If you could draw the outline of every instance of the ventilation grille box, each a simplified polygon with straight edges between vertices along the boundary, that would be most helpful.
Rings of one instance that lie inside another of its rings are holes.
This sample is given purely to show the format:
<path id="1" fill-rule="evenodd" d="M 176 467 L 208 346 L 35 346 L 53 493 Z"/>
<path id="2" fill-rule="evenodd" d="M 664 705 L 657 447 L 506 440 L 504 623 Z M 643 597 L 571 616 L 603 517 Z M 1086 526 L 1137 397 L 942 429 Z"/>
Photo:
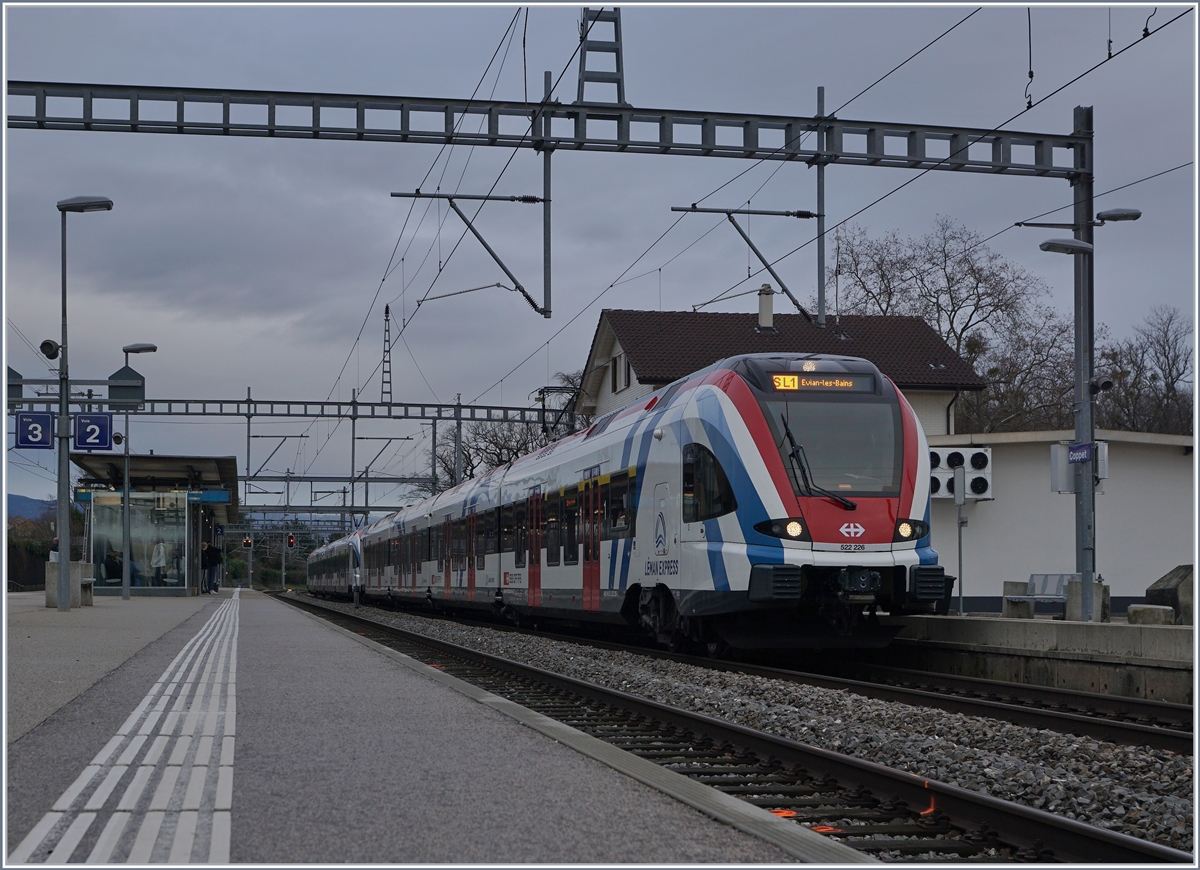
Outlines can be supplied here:
<path id="1" fill-rule="evenodd" d="M 930 449 L 931 498 L 954 499 L 954 468 L 964 466 L 967 491 L 966 498 L 976 500 L 989 500 L 994 498 L 992 490 L 992 452 L 990 447 L 965 446 L 961 447 L 938 447 Z"/>

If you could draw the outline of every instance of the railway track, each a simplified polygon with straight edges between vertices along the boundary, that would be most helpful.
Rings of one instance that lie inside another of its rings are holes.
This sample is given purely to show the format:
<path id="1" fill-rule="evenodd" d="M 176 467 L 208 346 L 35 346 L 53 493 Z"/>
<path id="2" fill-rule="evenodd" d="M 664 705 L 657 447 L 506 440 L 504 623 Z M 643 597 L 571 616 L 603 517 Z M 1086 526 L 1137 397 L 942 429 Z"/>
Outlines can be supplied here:
<path id="1" fill-rule="evenodd" d="M 674 653 L 654 647 L 618 643 L 566 633 L 532 632 L 515 626 L 486 623 L 490 628 L 639 654 L 696 666 L 851 692 L 881 700 L 894 701 L 1009 722 L 1019 725 L 1090 737 L 1117 744 L 1150 747 L 1185 754 L 1194 753 L 1193 706 L 1164 702 L 869 665 L 854 665 L 850 671 L 817 672 Z M 479 622 L 457 616 L 444 618 L 475 626 Z"/>
<path id="2" fill-rule="evenodd" d="M 796 822 L 866 854 L 899 861 L 919 856 L 945 861 L 1103 862 L 1108 863 L 1193 862 L 1190 854 L 999 799 L 542 670 L 288 596 L 281 599 L 479 687 L 694 780 Z"/>

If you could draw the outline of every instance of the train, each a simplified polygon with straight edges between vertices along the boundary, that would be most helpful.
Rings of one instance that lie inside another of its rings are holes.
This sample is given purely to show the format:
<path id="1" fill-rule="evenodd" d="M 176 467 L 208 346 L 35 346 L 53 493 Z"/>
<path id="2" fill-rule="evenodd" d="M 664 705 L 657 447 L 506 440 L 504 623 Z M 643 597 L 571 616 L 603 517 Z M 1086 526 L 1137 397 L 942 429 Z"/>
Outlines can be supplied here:
<path id="1" fill-rule="evenodd" d="M 531 454 L 398 511 L 312 551 L 308 560 L 308 589 L 319 596 L 354 597 L 458 611 L 489 611 L 521 624 L 574 623 L 638 630 L 671 649 L 700 651 L 884 646 L 894 634 L 878 615 L 947 612 L 952 584 L 930 543 L 930 464 L 927 438 L 912 407 L 895 384 L 867 359 L 824 354 L 751 354 L 728 358 L 635 400 Z"/>

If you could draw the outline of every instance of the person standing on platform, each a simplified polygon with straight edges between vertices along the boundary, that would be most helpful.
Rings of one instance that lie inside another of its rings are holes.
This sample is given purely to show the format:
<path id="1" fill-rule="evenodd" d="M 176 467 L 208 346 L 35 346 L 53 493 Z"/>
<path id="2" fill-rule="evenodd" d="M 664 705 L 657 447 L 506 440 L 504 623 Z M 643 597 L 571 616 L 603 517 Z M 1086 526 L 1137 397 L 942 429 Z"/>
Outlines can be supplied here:
<path id="1" fill-rule="evenodd" d="M 200 587 L 201 594 L 206 594 L 210 593 L 208 576 L 211 569 L 212 549 L 208 542 L 202 542 L 201 549 L 200 561 L 202 572 Z"/>
<path id="2" fill-rule="evenodd" d="M 151 565 L 153 569 L 153 584 L 161 587 L 167 563 L 167 550 L 165 541 L 160 538 L 156 543 L 152 552 Z"/>
<path id="3" fill-rule="evenodd" d="M 223 557 L 221 548 L 214 544 L 209 545 L 210 561 L 210 566 L 207 573 L 207 578 L 210 592 L 215 593 L 219 592 L 218 575 L 218 570 L 223 562 Z"/>
<path id="4" fill-rule="evenodd" d="M 59 560 L 59 539 L 55 536 L 50 547 L 48 561 L 56 564 Z"/>

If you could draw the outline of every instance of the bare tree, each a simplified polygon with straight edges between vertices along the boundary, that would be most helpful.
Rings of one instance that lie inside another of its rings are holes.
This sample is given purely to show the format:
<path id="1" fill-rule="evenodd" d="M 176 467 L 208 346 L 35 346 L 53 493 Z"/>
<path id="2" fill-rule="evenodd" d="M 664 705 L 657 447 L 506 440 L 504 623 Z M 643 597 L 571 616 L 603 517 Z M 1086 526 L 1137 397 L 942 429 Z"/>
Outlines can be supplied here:
<path id="1" fill-rule="evenodd" d="M 1114 388 L 1097 397 L 1097 426 L 1101 428 L 1179 434 L 1193 434 L 1194 384 L 1194 363 L 1189 325 L 1177 308 L 1155 306 L 1140 327 L 1135 327 L 1135 337 L 1103 346 L 1099 351 L 1097 368 L 1114 379 Z"/>
<path id="2" fill-rule="evenodd" d="M 939 218 L 930 233 L 918 238 L 904 238 L 893 232 L 874 240 L 856 226 L 839 235 L 836 274 L 842 313 L 919 316 L 936 329 L 949 346 L 990 382 L 987 390 L 962 396 L 956 406 L 956 428 L 960 431 L 995 431 L 1059 427 L 1070 412 L 1073 326 L 1056 311 L 1040 301 L 1049 293 L 1043 281 L 987 248 L 978 233 L 947 218 Z"/>
<path id="3" fill-rule="evenodd" d="M 572 414 L 582 376 L 581 370 L 573 373 L 557 373 L 554 388 L 543 393 L 542 400 L 548 409 L 563 412 L 558 426 L 545 428 L 524 423 L 476 421 L 463 426 L 461 467 L 463 480 L 472 479 L 495 470 L 524 455 L 533 452 L 590 423 L 590 417 Z M 455 446 L 452 438 L 442 438 L 437 451 L 438 479 L 435 485 L 431 482 L 418 485 L 418 491 L 428 495 L 444 491 L 452 486 L 455 464 Z M 567 422 L 574 421 L 574 429 Z"/>

